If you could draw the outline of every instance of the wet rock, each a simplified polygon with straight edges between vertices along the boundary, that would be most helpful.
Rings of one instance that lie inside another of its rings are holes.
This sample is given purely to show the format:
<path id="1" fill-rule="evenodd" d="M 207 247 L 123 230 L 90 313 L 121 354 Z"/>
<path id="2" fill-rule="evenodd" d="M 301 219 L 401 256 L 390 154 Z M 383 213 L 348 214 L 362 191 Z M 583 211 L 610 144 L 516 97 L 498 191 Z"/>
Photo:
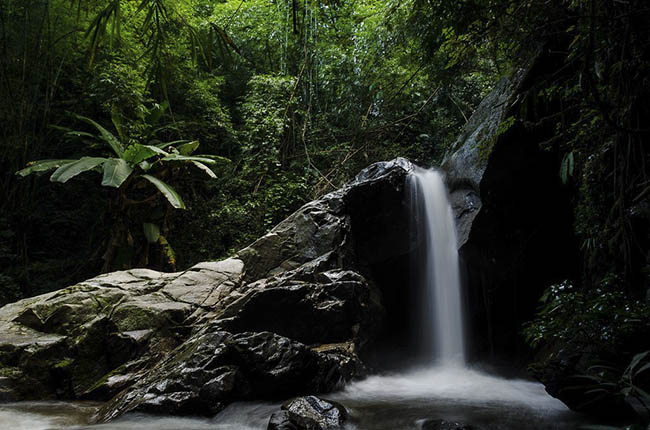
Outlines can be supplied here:
<path id="1" fill-rule="evenodd" d="M 557 344 L 537 356 L 537 360 L 529 366 L 530 373 L 543 383 L 547 392 L 552 396 L 558 398 L 571 409 L 588 415 L 610 420 L 633 420 L 637 415 L 634 409 L 634 398 L 622 396 L 617 384 L 621 375 L 599 367 L 595 376 L 593 367 L 594 358 L 598 357 L 602 360 L 607 360 L 608 366 L 617 366 L 623 370 L 629 361 L 625 352 L 631 348 L 621 345 L 614 349 L 618 354 L 606 354 L 593 347 L 578 346 L 569 342 L 565 344 Z M 637 333 L 638 337 L 633 348 L 639 346 L 639 339 L 648 339 L 648 329 L 644 329 L 644 333 Z M 594 382 L 598 380 L 610 383 L 613 388 L 609 390 L 607 385 Z M 633 400 L 629 404 L 626 400 Z"/>
<path id="2" fill-rule="evenodd" d="M 315 276 L 299 276 L 295 273 L 275 279 L 269 279 L 255 284 L 239 299 L 228 307 L 223 315 L 224 320 L 222 324 L 231 331 L 255 331 L 268 330 L 301 342 L 306 344 L 343 342 L 353 338 L 361 338 L 365 340 L 371 337 L 372 324 L 366 324 L 373 319 L 373 312 L 381 313 L 381 306 L 371 298 L 371 288 L 364 277 L 355 272 L 336 269 L 319 273 Z M 290 309 L 290 314 L 277 317 Z M 362 325 L 366 332 L 358 333 Z"/>
<path id="3" fill-rule="evenodd" d="M 478 428 L 473 426 L 461 424 L 461 423 L 439 419 L 427 419 L 422 422 L 420 426 L 420 430 L 481 430 Z"/>
<path id="4" fill-rule="evenodd" d="M 101 410 L 99 416 L 100 421 L 107 421 L 124 413 L 132 411 L 161 414 L 178 414 L 213 415 L 233 400 L 254 399 L 277 399 L 305 390 L 328 391 L 336 388 L 341 380 L 339 363 L 326 354 L 311 350 L 302 344 L 269 332 L 233 334 L 225 331 L 218 331 L 218 327 L 212 326 L 203 329 L 184 343 L 158 365 L 156 372 L 152 372 L 128 390 L 120 394 Z"/>
<path id="5" fill-rule="evenodd" d="M 402 159 L 376 164 L 361 172 L 352 183 L 304 206 L 258 240 L 229 259 L 217 262 L 204 262 L 180 273 L 162 273 L 142 268 L 105 274 L 62 290 L 10 304 L 0 309 L 0 377 L 7 378 L 2 385 L 2 396 L 18 400 L 50 398 L 108 400 L 99 417 L 105 421 L 134 410 L 153 413 L 213 415 L 235 400 L 290 397 L 308 392 L 329 392 L 352 378 L 363 375 L 367 367 L 361 359 L 386 323 L 382 296 L 403 283 L 387 276 L 376 277 L 372 267 L 388 267 L 391 256 L 408 254 L 411 244 L 403 234 L 407 219 L 402 202 L 405 178 L 411 167 L 408 161 Z M 399 266 L 393 266 L 395 274 L 402 272 Z"/>
<path id="6" fill-rule="evenodd" d="M 474 113 L 443 163 L 458 228 L 459 254 L 462 266 L 469 314 L 473 315 L 469 330 L 473 340 L 470 355 L 475 358 L 523 368 L 533 355 L 519 332 L 523 323 L 532 319 L 543 291 L 552 283 L 573 278 L 580 264 L 579 247 L 573 231 L 573 214 L 570 190 L 561 183 L 558 172 L 561 157 L 554 151 L 544 147 L 544 143 L 554 136 L 554 129 L 531 125 L 537 120 L 527 117 L 528 93 L 535 94 L 531 84 L 553 70 L 556 54 L 543 53 L 513 75 L 500 81 L 490 95 L 484 99 Z"/>
<path id="7" fill-rule="evenodd" d="M 318 430 L 341 429 L 347 419 L 348 414 L 344 406 L 336 402 L 327 400 L 314 396 L 306 396 L 293 399 L 283 404 L 281 410 L 274 413 L 270 419 L 266 430 Z"/>
<path id="8" fill-rule="evenodd" d="M 68 288 L 6 305 L 0 311 L 0 350 L 12 353 L 0 353 L 0 372 L 5 368 L 18 368 L 19 372 L 9 372 L 8 378 L 16 388 L 12 395 L 17 400 L 52 398 L 86 398 L 106 400 L 132 383 L 137 377 L 137 372 L 128 377 L 118 372 L 119 368 L 131 361 L 130 367 L 142 370 L 178 345 L 177 327 L 208 312 L 218 309 L 221 304 L 220 298 L 240 284 L 243 267 L 241 260 L 228 259 L 220 262 L 200 264 L 184 272 L 176 273 L 162 273 L 144 269 L 136 269 L 102 275 Z M 27 390 L 26 386 L 39 386 L 38 390 Z"/>

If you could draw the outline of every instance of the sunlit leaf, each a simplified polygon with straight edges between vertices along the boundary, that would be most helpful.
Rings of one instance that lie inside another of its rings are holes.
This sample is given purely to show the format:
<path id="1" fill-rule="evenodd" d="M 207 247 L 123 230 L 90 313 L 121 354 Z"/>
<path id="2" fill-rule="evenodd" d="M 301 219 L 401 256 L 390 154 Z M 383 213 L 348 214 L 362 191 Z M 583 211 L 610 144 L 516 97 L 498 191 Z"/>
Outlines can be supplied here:
<path id="1" fill-rule="evenodd" d="M 15 174 L 24 177 L 30 174 L 37 172 L 41 172 L 56 169 L 75 160 L 61 159 L 55 160 L 41 160 L 28 163 L 27 167 L 17 172 Z"/>
<path id="2" fill-rule="evenodd" d="M 197 161 L 192 161 L 192 164 L 203 171 L 209 176 L 214 179 L 218 178 L 217 177 L 216 175 L 209 167 L 202 163 Z"/>
<path id="3" fill-rule="evenodd" d="M 116 158 L 112 158 L 103 163 L 104 165 L 102 185 L 117 188 L 130 176 L 133 170 L 125 160 Z"/>
<path id="4" fill-rule="evenodd" d="M 99 131 L 101 140 L 108 144 L 119 157 L 121 157 L 124 151 L 124 147 L 116 137 L 111 133 L 99 124 L 93 120 L 84 116 L 76 115 L 76 118 L 89 124 L 95 127 Z"/>
<path id="5" fill-rule="evenodd" d="M 91 170 L 108 160 L 107 158 L 99 157 L 84 157 L 80 159 L 63 165 L 54 172 L 50 178 L 51 182 L 59 182 L 64 183 L 75 176 L 86 171 Z"/>
<path id="6" fill-rule="evenodd" d="M 126 161 L 133 165 L 137 164 L 152 157 L 156 156 L 160 156 L 164 157 L 170 154 L 156 146 L 148 145 L 135 144 L 128 147 L 124 152 L 122 158 Z"/>
<path id="7" fill-rule="evenodd" d="M 168 201 L 174 208 L 181 209 L 186 209 L 185 205 L 179 194 L 170 186 L 164 182 L 150 175 L 141 175 L 141 177 L 152 183 L 165 197 Z"/>

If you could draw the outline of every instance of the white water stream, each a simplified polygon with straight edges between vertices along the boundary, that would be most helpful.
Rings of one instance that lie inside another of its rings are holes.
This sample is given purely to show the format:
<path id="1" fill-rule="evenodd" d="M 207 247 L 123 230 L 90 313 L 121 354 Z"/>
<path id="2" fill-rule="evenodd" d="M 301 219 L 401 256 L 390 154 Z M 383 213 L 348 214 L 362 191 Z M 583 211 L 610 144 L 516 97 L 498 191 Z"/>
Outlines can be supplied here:
<path id="1" fill-rule="evenodd" d="M 420 236 L 424 236 L 424 261 L 419 261 L 413 267 L 422 273 L 415 277 L 424 284 L 418 289 L 424 292 L 424 303 L 428 311 L 424 312 L 422 324 L 429 327 L 423 333 L 433 333 L 422 341 L 429 345 L 430 359 L 438 365 L 456 367 L 465 365 L 465 351 L 460 278 L 458 258 L 456 229 L 453 211 L 448 198 L 446 188 L 442 174 L 435 170 L 426 170 L 418 168 L 408 177 L 415 233 Z"/>

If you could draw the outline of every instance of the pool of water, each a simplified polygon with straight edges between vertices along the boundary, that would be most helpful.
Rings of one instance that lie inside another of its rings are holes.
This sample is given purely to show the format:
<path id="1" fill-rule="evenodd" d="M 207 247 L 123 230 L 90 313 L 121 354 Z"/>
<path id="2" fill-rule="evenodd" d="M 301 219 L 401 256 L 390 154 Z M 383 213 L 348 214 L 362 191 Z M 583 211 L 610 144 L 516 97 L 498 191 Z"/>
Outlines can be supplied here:
<path id="1" fill-rule="evenodd" d="M 415 370 L 407 372 L 372 377 L 350 384 L 345 390 L 324 397 L 344 403 L 350 412 L 349 430 L 418 430 L 426 419 L 443 419 L 492 430 L 560 430 L 577 429 L 588 422 L 581 416 L 570 411 L 559 401 L 546 394 L 542 385 L 531 381 L 499 378 L 475 370 L 458 367 L 446 367 Z M 264 430 L 273 411 L 279 409 L 279 404 L 267 403 L 234 403 L 214 418 L 193 418 L 150 416 L 139 414 L 129 415 L 107 424 L 91 425 L 92 417 L 100 405 L 95 403 L 55 402 L 26 402 L 0 405 L 0 428 L 10 430 L 185 430 Z"/>

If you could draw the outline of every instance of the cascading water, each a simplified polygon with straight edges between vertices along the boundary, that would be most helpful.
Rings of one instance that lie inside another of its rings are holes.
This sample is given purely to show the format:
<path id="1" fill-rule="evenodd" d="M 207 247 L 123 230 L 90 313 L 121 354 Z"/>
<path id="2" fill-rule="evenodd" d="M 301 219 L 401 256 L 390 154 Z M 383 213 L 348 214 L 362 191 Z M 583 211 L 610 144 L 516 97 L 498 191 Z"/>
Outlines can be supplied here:
<path id="1" fill-rule="evenodd" d="M 418 272 L 415 277 L 422 282 L 422 289 L 425 296 L 423 319 L 424 349 L 428 351 L 429 358 L 438 364 L 448 366 L 464 366 L 465 362 L 462 306 L 456 230 L 453 212 L 449 201 L 443 176 L 439 171 L 416 168 L 408 178 L 414 224 L 414 231 L 420 241 L 424 238 L 423 252 L 414 264 L 414 269 Z"/>

